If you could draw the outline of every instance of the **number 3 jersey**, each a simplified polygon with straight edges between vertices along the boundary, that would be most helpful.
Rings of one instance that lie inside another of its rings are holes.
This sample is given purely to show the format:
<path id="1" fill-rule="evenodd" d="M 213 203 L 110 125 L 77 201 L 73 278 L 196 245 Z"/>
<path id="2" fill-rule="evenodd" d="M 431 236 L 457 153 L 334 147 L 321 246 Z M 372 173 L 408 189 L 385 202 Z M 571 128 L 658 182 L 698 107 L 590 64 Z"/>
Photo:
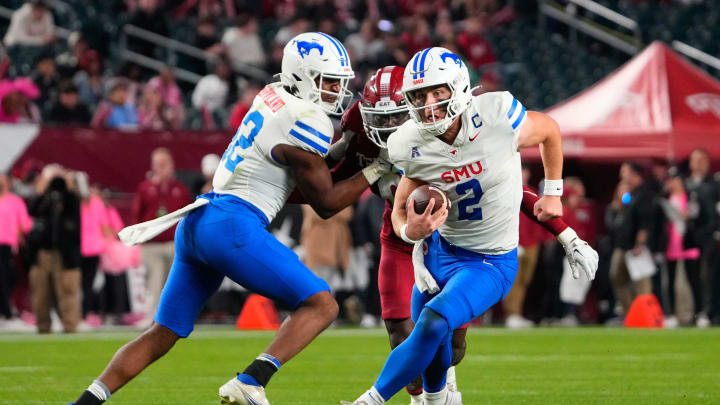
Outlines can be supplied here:
<path id="1" fill-rule="evenodd" d="M 299 148 L 326 157 L 334 132 L 330 118 L 315 104 L 292 95 L 285 90 L 280 83 L 274 83 L 267 86 L 257 95 L 237 132 L 224 154 L 213 178 L 213 188 L 216 193 L 235 195 L 252 204 L 262 211 L 270 222 L 284 205 L 290 193 L 296 186 L 288 167 L 278 163 L 272 155 L 272 150 L 276 145 L 284 144 Z"/>
<path id="2" fill-rule="evenodd" d="M 453 202 L 447 220 L 438 230 L 447 241 L 457 246 L 483 254 L 503 254 L 513 249 L 518 245 L 519 212 L 522 195 L 521 163 L 517 145 L 519 131 L 526 118 L 525 108 L 508 92 L 492 92 L 473 97 L 471 104 L 461 116 L 461 130 L 451 146 L 434 136 L 420 133 L 414 121 L 405 122 L 388 140 L 389 156 L 394 165 L 403 171 L 406 177 L 425 182 L 442 189 Z"/>

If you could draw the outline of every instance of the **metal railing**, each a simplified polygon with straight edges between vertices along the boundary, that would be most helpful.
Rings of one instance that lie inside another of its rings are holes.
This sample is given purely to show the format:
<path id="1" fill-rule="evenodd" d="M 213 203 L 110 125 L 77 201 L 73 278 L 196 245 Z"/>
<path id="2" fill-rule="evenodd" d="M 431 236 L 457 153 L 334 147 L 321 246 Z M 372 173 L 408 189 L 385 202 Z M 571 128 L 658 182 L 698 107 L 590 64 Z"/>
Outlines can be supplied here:
<path id="1" fill-rule="evenodd" d="M 128 24 L 123 27 L 120 50 L 121 58 L 131 61 L 148 68 L 156 70 L 160 70 L 167 66 L 172 67 L 178 79 L 194 83 L 196 83 L 200 80 L 201 76 L 193 72 L 177 67 L 177 58 L 178 54 L 183 54 L 190 57 L 213 63 L 219 58 L 215 55 L 201 49 L 176 40 L 133 25 Z M 129 50 L 127 46 L 128 37 L 134 37 L 161 47 L 166 50 L 166 59 L 164 62 L 154 58 Z M 261 69 L 250 65 L 244 65 L 237 73 L 257 81 L 266 82 L 272 77 L 268 73 Z"/>
<path id="2" fill-rule="evenodd" d="M 677 51 L 688 57 L 719 70 L 720 70 L 720 59 L 704 52 L 696 48 L 684 43 L 680 41 L 674 40 L 671 45 Z"/>
<path id="3" fill-rule="evenodd" d="M 541 0 L 539 9 L 538 22 L 540 27 L 545 27 L 545 17 L 550 17 L 567 25 L 571 28 L 570 35 L 573 42 L 577 42 L 577 32 L 581 32 L 633 56 L 642 49 L 642 33 L 637 22 L 591 0 L 568 0 L 568 4 L 564 7 L 550 0 Z M 612 28 L 587 19 L 578 15 L 578 7 L 588 11 L 632 32 L 630 36 Z"/>

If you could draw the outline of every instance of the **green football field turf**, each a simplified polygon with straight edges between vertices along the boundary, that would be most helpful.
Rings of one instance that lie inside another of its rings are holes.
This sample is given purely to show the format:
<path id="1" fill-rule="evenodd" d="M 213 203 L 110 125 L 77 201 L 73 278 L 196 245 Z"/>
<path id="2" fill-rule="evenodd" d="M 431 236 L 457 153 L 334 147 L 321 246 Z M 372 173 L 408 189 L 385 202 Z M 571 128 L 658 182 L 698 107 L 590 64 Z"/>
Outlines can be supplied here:
<path id="1" fill-rule="evenodd" d="M 469 331 L 467 356 L 458 369 L 458 381 L 466 404 L 720 404 L 720 329 L 686 329 L 663 331 L 592 328 L 513 331 L 494 328 L 474 328 Z M 98 374 L 117 348 L 138 333 L 129 331 L 68 335 L 0 334 L 0 404 L 65 404 L 74 399 Z M 237 332 L 229 329 L 199 328 L 189 339 L 179 342 L 170 353 L 113 396 L 109 404 L 218 404 L 217 389 L 267 345 L 273 334 L 262 332 Z M 269 384 L 268 395 L 272 404 L 337 404 L 340 399 L 352 400 L 371 385 L 381 368 L 389 350 L 384 330 L 334 329 L 325 332 L 301 354 L 282 368 Z M 389 403 L 394 404 L 410 403 L 402 391 Z"/>

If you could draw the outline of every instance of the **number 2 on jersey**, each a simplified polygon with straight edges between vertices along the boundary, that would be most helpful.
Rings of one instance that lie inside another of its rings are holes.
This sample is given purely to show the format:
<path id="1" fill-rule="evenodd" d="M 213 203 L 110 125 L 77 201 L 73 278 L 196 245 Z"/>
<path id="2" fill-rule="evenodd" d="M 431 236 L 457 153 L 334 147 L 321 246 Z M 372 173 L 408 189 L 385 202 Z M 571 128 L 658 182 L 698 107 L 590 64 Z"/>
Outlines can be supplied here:
<path id="1" fill-rule="evenodd" d="M 468 181 L 457 185 L 455 190 L 458 195 L 463 195 L 472 190 L 473 195 L 458 202 L 458 220 L 482 220 L 482 207 L 471 207 L 479 202 L 483 194 L 479 181 L 476 179 L 472 179 Z"/>
<path id="2" fill-rule="evenodd" d="M 264 117 L 259 111 L 255 110 L 247 114 L 243 120 L 228 148 L 223 155 L 222 159 L 224 162 L 225 168 L 233 173 L 237 165 L 244 159 L 236 153 L 236 149 L 238 146 L 242 149 L 246 149 L 251 146 L 256 136 L 262 127 L 264 122 Z"/>

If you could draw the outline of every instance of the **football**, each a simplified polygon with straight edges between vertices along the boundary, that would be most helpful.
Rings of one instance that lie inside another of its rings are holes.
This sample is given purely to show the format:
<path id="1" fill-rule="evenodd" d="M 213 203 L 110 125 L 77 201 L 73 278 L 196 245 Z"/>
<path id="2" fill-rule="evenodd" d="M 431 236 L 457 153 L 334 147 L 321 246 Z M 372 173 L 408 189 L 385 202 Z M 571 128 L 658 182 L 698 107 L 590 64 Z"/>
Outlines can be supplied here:
<path id="1" fill-rule="evenodd" d="M 436 199 L 433 208 L 432 213 L 436 212 L 444 203 L 449 210 L 450 206 L 450 201 L 446 194 L 443 191 L 436 187 L 428 185 L 423 185 L 417 188 L 408 196 L 408 203 L 411 199 L 415 201 L 414 209 L 417 214 L 422 214 L 425 210 L 431 199 Z"/>

